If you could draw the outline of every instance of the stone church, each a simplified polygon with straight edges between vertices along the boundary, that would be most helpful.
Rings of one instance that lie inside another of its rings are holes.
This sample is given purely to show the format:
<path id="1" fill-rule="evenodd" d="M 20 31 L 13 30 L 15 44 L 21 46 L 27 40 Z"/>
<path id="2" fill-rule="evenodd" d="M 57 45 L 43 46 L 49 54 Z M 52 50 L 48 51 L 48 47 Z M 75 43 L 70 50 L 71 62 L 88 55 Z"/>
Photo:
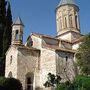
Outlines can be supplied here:
<path id="1" fill-rule="evenodd" d="M 56 75 L 60 75 L 63 81 L 68 80 L 73 80 L 73 79 L 77 73 L 77 70 L 75 64 L 75 53 L 81 42 L 81 38 L 82 36 L 80 32 L 80 27 L 79 12 L 79 8 L 75 2 L 73 1 L 75 0 L 61 0 L 57 7 L 56 8 L 56 23 L 57 27 L 56 32 L 57 30 L 57 35 L 53 37 L 50 36 L 37 33 L 31 33 L 27 40 L 26 44 L 24 46 L 23 41 L 23 33 L 24 25 L 19 16 L 16 21 L 13 23 L 12 28 L 12 43 L 8 50 L 6 54 L 6 62 L 5 73 L 5 77 L 12 77 L 16 78 L 20 80 L 23 86 L 23 90 L 35 90 L 36 88 L 40 88 L 44 89 L 45 88 L 43 84 L 46 82 L 48 73 L 51 73 Z"/>

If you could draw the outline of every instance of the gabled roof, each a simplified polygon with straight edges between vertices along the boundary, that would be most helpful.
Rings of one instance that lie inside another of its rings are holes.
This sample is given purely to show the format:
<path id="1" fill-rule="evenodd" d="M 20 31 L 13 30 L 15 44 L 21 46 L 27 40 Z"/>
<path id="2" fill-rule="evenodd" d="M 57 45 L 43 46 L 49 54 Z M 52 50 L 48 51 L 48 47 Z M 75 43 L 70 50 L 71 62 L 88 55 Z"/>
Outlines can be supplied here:
<path id="1" fill-rule="evenodd" d="M 11 48 L 15 48 L 17 50 L 18 48 L 18 50 L 22 49 L 32 51 L 32 50 L 35 51 L 39 51 L 41 50 L 33 47 L 28 47 L 24 45 L 10 45 L 10 46 L 6 52 L 5 55 L 7 55 L 7 54 Z"/>
<path id="2" fill-rule="evenodd" d="M 58 5 L 57 7 L 64 5 L 68 5 L 68 4 L 72 5 L 76 5 L 77 6 L 75 2 L 73 1 L 75 0 L 61 0 Z"/>
<path id="3" fill-rule="evenodd" d="M 14 25 L 20 25 L 24 26 L 24 25 L 20 17 L 19 16 L 13 24 Z"/>

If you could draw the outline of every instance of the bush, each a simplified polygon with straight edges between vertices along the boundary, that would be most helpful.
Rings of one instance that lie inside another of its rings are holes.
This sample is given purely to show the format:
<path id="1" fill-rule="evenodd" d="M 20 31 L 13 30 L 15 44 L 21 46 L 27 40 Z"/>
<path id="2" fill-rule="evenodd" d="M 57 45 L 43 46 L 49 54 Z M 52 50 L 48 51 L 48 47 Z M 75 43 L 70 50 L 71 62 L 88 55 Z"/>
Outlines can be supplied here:
<path id="1" fill-rule="evenodd" d="M 4 86 L 5 86 L 7 90 L 22 90 L 22 85 L 19 80 L 12 78 L 7 78 L 4 84 Z"/>
<path id="2" fill-rule="evenodd" d="M 82 76 L 80 75 L 79 77 L 78 75 L 72 83 L 67 81 L 68 82 L 58 84 L 56 88 L 56 90 L 90 90 L 90 76 Z"/>
<path id="3" fill-rule="evenodd" d="M 55 87 L 57 83 L 58 84 L 59 84 L 61 80 L 61 77 L 57 75 L 55 76 L 54 74 L 50 73 L 48 73 L 47 81 L 45 82 L 44 86 L 47 87 Z"/>
<path id="4" fill-rule="evenodd" d="M 79 88 L 76 90 L 80 89 L 81 90 L 90 90 L 90 76 L 80 76 L 82 75 L 78 76 L 75 78 L 73 85 L 74 83 L 75 88 Z"/>
<path id="5" fill-rule="evenodd" d="M 5 77 L 0 77 L 0 86 L 3 87 L 4 85 L 4 83 L 6 79 Z"/>
<path id="6" fill-rule="evenodd" d="M 64 82 L 66 83 L 61 83 L 57 85 L 56 90 L 74 90 L 74 88 L 73 84 L 68 81 Z"/>
<path id="7" fill-rule="evenodd" d="M 0 84 L 1 88 L 4 88 L 4 90 L 22 90 L 22 85 L 20 81 L 16 79 L 12 78 L 8 78 L 0 77 Z M 0 88 L 0 90 L 1 90 L 1 89 Z"/>

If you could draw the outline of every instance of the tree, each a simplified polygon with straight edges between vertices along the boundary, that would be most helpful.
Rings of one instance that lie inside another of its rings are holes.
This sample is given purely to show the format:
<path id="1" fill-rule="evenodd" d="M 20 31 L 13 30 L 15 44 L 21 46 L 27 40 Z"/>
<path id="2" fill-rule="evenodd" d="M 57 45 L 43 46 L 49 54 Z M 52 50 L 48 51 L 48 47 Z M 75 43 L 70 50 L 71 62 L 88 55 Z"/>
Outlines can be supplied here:
<path id="1" fill-rule="evenodd" d="M 5 23 L 5 13 L 6 15 L 5 8 L 5 0 L 0 0 L 0 57 L 2 57 L 3 51 L 3 35 Z"/>
<path id="2" fill-rule="evenodd" d="M 77 64 L 78 65 L 80 70 L 82 74 L 90 75 L 90 32 L 88 35 L 84 36 L 84 37 L 81 44 L 80 45 L 78 49 L 76 54 Z"/>
<path id="3" fill-rule="evenodd" d="M 5 4 L 6 4 L 5 0 L 0 0 L 0 24 L 5 24 L 6 20 L 5 22 L 6 11 Z"/>
<path id="4" fill-rule="evenodd" d="M 11 10 L 10 2 L 8 1 L 7 0 L 6 7 L 7 5 L 6 10 L 6 27 L 3 34 L 3 54 L 4 56 L 7 50 L 11 44 L 11 40 L 12 32 L 12 25 L 11 27 L 12 23 L 12 19 Z"/>
<path id="5" fill-rule="evenodd" d="M 57 75 L 55 76 L 54 74 L 50 73 L 48 73 L 47 81 L 45 82 L 44 86 L 47 87 L 54 87 L 55 85 L 60 83 L 61 79 L 61 77 Z"/>
<path id="6" fill-rule="evenodd" d="M 7 90 L 22 90 L 22 86 L 21 82 L 17 79 L 13 78 L 7 78 L 5 82 L 4 81 L 4 86 L 6 89 Z"/>
<path id="7" fill-rule="evenodd" d="M 21 82 L 17 79 L 13 78 L 10 78 L 0 77 L 0 87 L 5 89 L 6 90 L 22 90 L 22 86 Z M 0 90 L 2 90 L 1 88 Z"/>
<path id="8" fill-rule="evenodd" d="M 11 38 L 12 26 L 11 28 L 12 22 L 12 17 L 11 13 L 10 2 L 4 0 L 0 0 L 0 76 L 3 76 L 5 71 L 5 54 L 11 43 Z"/>
<path id="9" fill-rule="evenodd" d="M 7 31 L 8 44 L 7 46 L 8 48 L 11 43 L 12 30 L 12 17 L 11 10 L 11 6 L 9 1 L 7 1 L 8 6 L 6 15 L 6 19 Z"/>
<path id="10" fill-rule="evenodd" d="M 62 79 L 60 76 L 49 73 L 48 76 L 47 80 L 44 85 L 46 87 L 55 87 L 56 89 L 54 90 L 75 90 L 73 88 L 73 84 L 69 81 L 63 82 L 61 81 Z"/>
<path id="11" fill-rule="evenodd" d="M 5 18 L 6 14 L 6 12 L 5 3 L 6 5 L 5 0 L 0 0 L 0 75 L 4 75 L 4 70 L 3 65 L 4 67 L 4 61 L 3 61 L 5 57 L 3 57 L 3 34 L 5 30 L 6 22 L 6 18 L 5 20 L 6 16 Z"/>

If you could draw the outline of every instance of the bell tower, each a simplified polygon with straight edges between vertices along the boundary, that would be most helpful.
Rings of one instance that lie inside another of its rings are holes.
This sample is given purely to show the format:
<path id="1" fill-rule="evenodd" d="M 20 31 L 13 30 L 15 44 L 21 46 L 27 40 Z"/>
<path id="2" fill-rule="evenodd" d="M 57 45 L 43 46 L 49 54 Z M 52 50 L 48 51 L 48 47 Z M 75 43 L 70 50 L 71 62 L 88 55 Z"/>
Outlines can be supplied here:
<path id="1" fill-rule="evenodd" d="M 20 17 L 19 16 L 13 24 L 12 27 L 12 45 L 22 45 L 23 43 L 23 29 L 24 25 Z"/>
<path id="2" fill-rule="evenodd" d="M 74 0 L 61 0 L 56 9 L 56 17 L 57 31 L 57 38 L 61 38 L 62 39 L 71 41 L 71 42 L 75 39 L 79 38 L 80 34 L 80 29 L 79 14 L 79 7 L 75 4 Z"/>

